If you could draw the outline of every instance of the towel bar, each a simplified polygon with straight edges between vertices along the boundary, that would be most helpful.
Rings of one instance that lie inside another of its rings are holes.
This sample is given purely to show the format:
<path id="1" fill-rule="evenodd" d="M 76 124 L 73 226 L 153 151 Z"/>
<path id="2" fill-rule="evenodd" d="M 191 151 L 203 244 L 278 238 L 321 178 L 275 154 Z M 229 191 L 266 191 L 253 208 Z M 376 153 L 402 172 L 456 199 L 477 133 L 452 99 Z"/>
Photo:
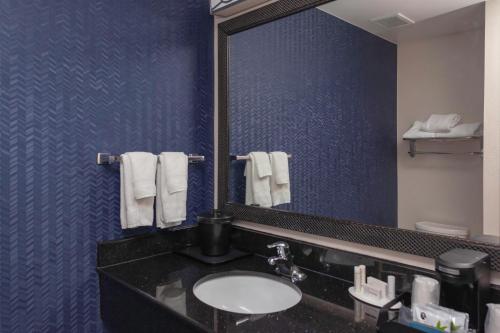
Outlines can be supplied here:
<path id="1" fill-rule="evenodd" d="M 120 155 L 113 155 L 109 153 L 98 153 L 96 163 L 97 161 L 97 165 L 109 165 L 120 161 Z M 190 154 L 189 153 L 188 158 L 189 163 L 195 163 L 204 162 L 205 160 L 205 156 L 201 155 Z"/>
<path id="2" fill-rule="evenodd" d="M 250 159 L 249 155 L 231 155 L 231 160 L 248 160 Z M 289 154 L 287 155 L 289 159 L 293 157 L 291 156 L 293 155 Z"/>

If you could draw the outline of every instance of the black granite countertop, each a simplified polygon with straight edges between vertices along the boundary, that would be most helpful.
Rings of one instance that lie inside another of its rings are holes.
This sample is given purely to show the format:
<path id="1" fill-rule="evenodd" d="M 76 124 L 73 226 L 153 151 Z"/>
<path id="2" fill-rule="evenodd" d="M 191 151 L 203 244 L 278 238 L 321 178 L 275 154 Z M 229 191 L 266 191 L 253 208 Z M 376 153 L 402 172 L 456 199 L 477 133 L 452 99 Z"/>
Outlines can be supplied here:
<path id="1" fill-rule="evenodd" d="M 376 312 L 374 308 L 368 309 L 358 304 L 350 297 L 347 290 L 351 283 L 328 275 L 307 270 L 308 278 L 298 284 L 303 293 L 303 297 L 299 304 L 285 311 L 259 316 L 249 316 L 216 309 L 198 300 L 194 295 L 192 289 L 196 281 L 209 274 L 234 270 L 246 270 L 274 274 L 265 257 L 255 255 L 215 266 L 204 264 L 193 259 L 177 254 L 163 254 L 97 269 L 99 273 L 161 305 L 169 312 L 173 312 L 199 329 L 209 332 L 334 332 L 342 333 L 359 332 L 375 332 Z"/>

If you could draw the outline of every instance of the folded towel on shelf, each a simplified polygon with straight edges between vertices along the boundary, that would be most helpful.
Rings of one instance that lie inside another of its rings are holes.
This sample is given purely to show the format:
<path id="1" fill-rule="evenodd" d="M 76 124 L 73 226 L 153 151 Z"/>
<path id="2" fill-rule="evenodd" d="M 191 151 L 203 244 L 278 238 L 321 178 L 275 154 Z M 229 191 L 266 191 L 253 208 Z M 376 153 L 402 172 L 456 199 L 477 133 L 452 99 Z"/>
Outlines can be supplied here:
<path id="1" fill-rule="evenodd" d="M 461 124 L 454 127 L 448 132 L 437 133 L 433 133 L 422 131 L 422 127 L 424 123 L 416 121 L 412 126 L 407 132 L 403 134 L 403 138 L 408 139 L 438 138 L 458 138 L 482 135 L 482 123 L 478 122 L 474 123 Z"/>
<path id="2" fill-rule="evenodd" d="M 422 131 L 422 126 L 423 128 L 424 123 L 420 121 L 415 121 L 414 123 L 408 131 L 403 134 L 403 138 L 406 139 L 411 139 L 430 138 L 434 138 L 436 134 L 437 133 L 433 133 Z"/>
<path id="3" fill-rule="evenodd" d="M 461 120 L 461 116 L 457 114 L 453 113 L 454 114 L 432 114 L 422 126 L 422 131 L 435 133 L 448 132 L 453 128 L 458 125 Z"/>
<path id="4" fill-rule="evenodd" d="M 179 225 L 186 220 L 186 210 L 188 182 L 188 158 L 183 152 L 164 152 L 159 155 L 159 163 L 157 173 L 157 188 L 156 211 L 157 228 L 167 228 Z"/>
<path id="5" fill-rule="evenodd" d="M 245 172 L 246 182 L 246 192 L 245 205 L 258 205 L 262 207 L 272 207 L 272 201 L 270 187 L 270 177 L 272 172 L 268 153 L 263 152 L 252 152 L 248 155 L 250 159 L 246 162 Z"/>
<path id="6" fill-rule="evenodd" d="M 157 158 L 153 154 L 133 152 L 135 153 L 126 153 L 121 155 L 120 174 L 120 217 L 122 229 L 133 228 L 143 226 L 152 226 L 153 222 L 153 214 L 154 197 L 155 193 L 151 193 L 151 189 L 156 190 L 154 180 L 143 176 L 138 177 L 142 172 L 147 175 L 154 174 L 156 170 Z M 139 190 L 139 194 L 137 194 L 136 187 L 136 183 Z"/>
<path id="7" fill-rule="evenodd" d="M 462 124 L 458 125 L 450 130 L 450 132 L 446 133 L 436 133 L 436 138 L 458 138 L 465 137 L 478 136 L 482 135 L 482 122 L 477 122 L 475 123 L 470 123 Z"/>
<path id="8" fill-rule="evenodd" d="M 272 173 L 270 180 L 270 186 L 272 202 L 272 205 L 275 206 L 282 204 L 290 203 L 291 201 L 290 185 L 289 176 L 288 155 L 284 152 L 271 152 L 269 155 L 271 165 Z"/>

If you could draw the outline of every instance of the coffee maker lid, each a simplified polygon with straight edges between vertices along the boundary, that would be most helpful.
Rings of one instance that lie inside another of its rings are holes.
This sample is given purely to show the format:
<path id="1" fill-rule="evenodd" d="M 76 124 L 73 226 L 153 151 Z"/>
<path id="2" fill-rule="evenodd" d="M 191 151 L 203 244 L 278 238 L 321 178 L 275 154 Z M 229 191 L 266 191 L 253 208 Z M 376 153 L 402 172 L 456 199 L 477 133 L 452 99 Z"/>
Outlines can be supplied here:
<path id="1" fill-rule="evenodd" d="M 465 269 L 470 268 L 474 268 L 488 258 L 488 254 L 482 252 L 466 249 L 457 248 L 449 251 L 440 255 L 437 259 L 437 264 L 445 266 L 450 268 Z"/>

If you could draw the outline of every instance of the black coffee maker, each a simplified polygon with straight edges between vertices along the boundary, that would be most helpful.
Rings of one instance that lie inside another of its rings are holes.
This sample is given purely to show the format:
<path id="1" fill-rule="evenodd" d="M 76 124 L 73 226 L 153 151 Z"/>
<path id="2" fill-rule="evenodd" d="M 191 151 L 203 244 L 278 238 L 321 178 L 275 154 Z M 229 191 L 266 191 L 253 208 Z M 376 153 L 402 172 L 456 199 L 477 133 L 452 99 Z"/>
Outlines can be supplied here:
<path id="1" fill-rule="evenodd" d="M 489 297 L 489 289 L 490 273 L 489 269 L 490 259 L 486 253 L 465 249 L 454 249 L 440 255 L 436 260 L 436 270 L 439 274 L 441 286 L 440 305 L 457 311 L 464 312 L 469 314 L 469 328 L 475 329 L 479 332 L 484 332 L 484 322 L 487 310 L 486 304 Z"/>

